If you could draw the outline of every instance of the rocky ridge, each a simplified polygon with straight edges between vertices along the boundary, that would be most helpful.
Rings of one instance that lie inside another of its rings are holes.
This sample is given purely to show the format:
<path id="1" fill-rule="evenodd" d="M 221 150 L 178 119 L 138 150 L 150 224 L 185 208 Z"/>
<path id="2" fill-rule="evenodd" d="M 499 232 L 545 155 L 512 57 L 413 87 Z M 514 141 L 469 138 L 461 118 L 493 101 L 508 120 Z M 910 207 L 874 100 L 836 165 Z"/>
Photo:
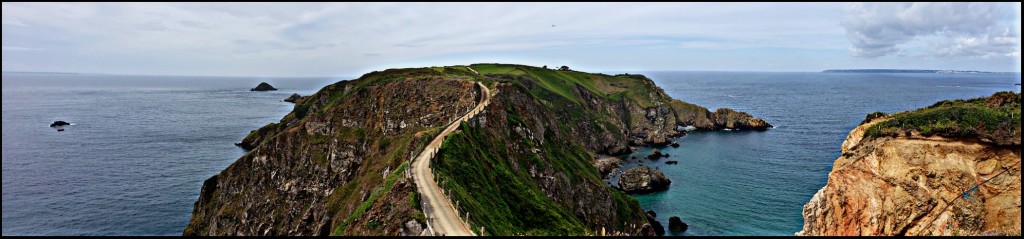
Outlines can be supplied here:
<path id="1" fill-rule="evenodd" d="M 607 229 L 615 234 L 639 234 L 646 218 L 636 201 L 600 182 L 601 174 L 593 164 L 594 155 L 631 152 L 630 146 L 665 145 L 670 137 L 683 135 L 687 125 L 706 130 L 724 129 L 764 129 L 771 126 L 747 114 L 724 109 L 713 111 L 670 98 L 648 78 L 636 75 L 614 76 L 568 71 L 556 71 L 520 65 L 478 64 L 469 66 L 397 69 L 369 73 L 355 80 L 336 83 L 297 101 L 292 113 L 247 135 L 238 146 L 252 150 L 233 164 L 205 182 L 184 235 L 408 235 L 423 228 L 425 219 L 417 207 L 415 190 L 405 173 L 407 162 L 445 124 L 472 108 L 479 95 L 472 82 L 479 81 L 498 93 L 485 110 L 459 128 L 463 131 L 449 135 L 438 154 L 435 174 L 446 183 L 461 207 L 474 215 L 470 224 L 487 227 L 488 235 L 592 234 Z M 481 206 L 479 198 L 487 198 L 489 202 L 506 204 L 511 211 L 489 211 L 497 208 Z M 503 188 L 465 190 L 471 182 L 483 186 L 500 184 Z"/>

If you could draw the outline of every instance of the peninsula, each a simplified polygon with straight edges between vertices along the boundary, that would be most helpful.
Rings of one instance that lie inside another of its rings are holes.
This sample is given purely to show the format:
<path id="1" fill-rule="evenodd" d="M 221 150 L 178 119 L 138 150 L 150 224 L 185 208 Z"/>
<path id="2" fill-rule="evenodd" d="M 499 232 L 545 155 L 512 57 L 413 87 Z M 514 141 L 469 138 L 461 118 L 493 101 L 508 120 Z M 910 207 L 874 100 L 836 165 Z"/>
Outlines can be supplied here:
<path id="1" fill-rule="evenodd" d="M 458 66 L 394 69 L 368 73 L 357 79 L 341 81 L 297 100 L 293 111 L 279 121 L 250 132 L 238 146 L 251 150 L 218 174 L 205 181 L 184 235 L 629 235 L 656 235 L 656 228 L 635 199 L 603 183 L 600 172 L 594 165 L 599 155 L 617 155 L 632 152 L 635 147 L 671 144 L 671 138 L 684 135 L 688 126 L 703 130 L 734 129 L 768 129 L 772 125 L 748 114 L 727 109 L 713 111 L 672 98 L 643 75 L 610 75 L 509 64 L 477 64 Z"/>

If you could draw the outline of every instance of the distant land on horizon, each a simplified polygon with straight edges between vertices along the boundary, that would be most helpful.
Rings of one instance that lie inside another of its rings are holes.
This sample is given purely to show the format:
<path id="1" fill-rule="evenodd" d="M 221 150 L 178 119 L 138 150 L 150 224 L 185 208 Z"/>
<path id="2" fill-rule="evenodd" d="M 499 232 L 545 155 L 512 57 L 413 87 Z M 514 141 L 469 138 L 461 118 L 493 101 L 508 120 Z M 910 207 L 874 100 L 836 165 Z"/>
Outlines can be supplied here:
<path id="1" fill-rule="evenodd" d="M 952 74 L 1015 74 L 1020 72 L 992 72 L 984 71 L 962 70 L 933 70 L 911 69 L 830 69 L 822 71 L 822 73 L 929 73 Z"/>

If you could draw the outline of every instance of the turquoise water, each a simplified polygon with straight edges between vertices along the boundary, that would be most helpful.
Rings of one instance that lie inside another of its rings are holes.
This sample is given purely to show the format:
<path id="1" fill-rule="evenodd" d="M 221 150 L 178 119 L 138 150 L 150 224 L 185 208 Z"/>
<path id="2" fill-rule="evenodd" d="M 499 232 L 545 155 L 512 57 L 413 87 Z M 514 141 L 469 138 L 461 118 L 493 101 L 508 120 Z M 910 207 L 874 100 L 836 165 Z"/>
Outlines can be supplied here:
<path id="1" fill-rule="evenodd" d="M 310 94 L 330 83 L 350 78 L 254 78 L 40 74 L 3 74 L 2 235 L 179 235 L 186 225 L 203 181 L 239 158 L 245 152 L 233 145 L 250 131 L 277 120 L 290 111 L 294 105 L 280 101 L 292 93 Z M 823 183 L 844 137 L 866 114 L 878 110 L 890 112 L 926 106 L 943 99 L 984 96 L 1000 90 L 1018 90 L 1019 75 L 919 75 L 780 73 L 651 72 L 647 74 L 672 97 L 713 108 L 729 107 L 763 117 L 778 128 L 762 132 L 724 132 L 694 133 L 679 139 L 682 147 L 662 149 L 673 156 L 654 163 L 674 181 L 669 191 L 637 197 L 644 208 L 658 211 L 658 219 L 667 226 L 667 217 L 677 215 L 691 225 L 686 235 L 790 235 L 801 228 L 800 208 Z M 266 81 L 282 90 L 272 92 L 249 92 L 259 81 Z M 47 126 L 55 120 L 65 120 L 74 124 L 61 133 Z M 664 160 L 679 160 L 679 165 L 665 166 Z M 648 148 L 638 153 L 645 156 Z"/>
<path id="2" fill-rule="evenodd" d="M 803 228 L 802 207 L 825 183 L 833 162 L 840 154 L 839 147 L 849 132 L 870 112 L 881 111 L 889 113 L 928 106 L 940 100 L 988 96 L 995 92 L 1009 90 L 1020 92 L 1020 74 L 881 74 L 835 73 L 661 72 L 645 73 L 674 98 L 711 108 L 728 107 L 764 118 L 777 127 L 766 131 L 739 131 L 695 132 L 676 140 L 682 145 L 678 148 L 667 147 L 659 149 L 672 157 L 653 161 L 641 159 L 652 150 L 643 148 L 633 154 L 642 164 L 660 168 L 673 182 L 669 190 L 653 194 L 636 196 L 644 209 L 657 211 L 657 219 L 667 227 L 669 216 L 678 216 L 690 226 L 684 235 L 791 235 Z M 637 160 L 629 160 L 624 169 L 638 166 Z M 667 160 L 680 161 L 676 166 L 663 164 Z"/>

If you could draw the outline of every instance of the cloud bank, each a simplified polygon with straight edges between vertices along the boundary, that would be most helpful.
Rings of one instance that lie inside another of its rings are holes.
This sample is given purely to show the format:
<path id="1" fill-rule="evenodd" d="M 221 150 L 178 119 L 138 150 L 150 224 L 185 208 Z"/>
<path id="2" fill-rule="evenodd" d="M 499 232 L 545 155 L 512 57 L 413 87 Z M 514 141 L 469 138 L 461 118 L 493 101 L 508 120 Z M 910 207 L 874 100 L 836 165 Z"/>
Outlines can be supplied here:
<path id="1" fill-rule="evenodd" d="M 1020 5 L 1009 3 L 986 3 L 960 2 L 958 3 L 855 3 L 847 5 L 844 9 L 844 17 L 841 23 L 851 44 L 851 51 L 854 56 L 872 58 L 890 55 L 904 56 L 914 54 L 921 56 L 946 57 L 976 57 L 981 58 L 1004 57 L 1019 57 L 1020 47 Z M 1016 16 L 1012 13 L 1016 7 Z"/>
<path id="2" fill-rule="evenodd" d="M 581 70 L 697 70 L 818 71 L 830 68 L 871 67 L 899 67 L 1012 71 L 1019 69 L 1019 64 L 1007 63 L 1007 57 L 1019 59 L 1019 2 L 1016 11 L 1006 15 L 1006 4 L 896 4 L 786 3 L 258 3 L 2 3 L 4 71 L 42 71 L 138 74 L 269 76 L 351 76 L 386 68 L 490 62 L 506 62 L 536 65 L 569 65 Z M 931 59 L 982 58 L 968 62 L 948 60 L 912 62 L 878 57 L 891 54 L 917 55 Z M 850 54 L 851 43 L 856 57 Z"/>

